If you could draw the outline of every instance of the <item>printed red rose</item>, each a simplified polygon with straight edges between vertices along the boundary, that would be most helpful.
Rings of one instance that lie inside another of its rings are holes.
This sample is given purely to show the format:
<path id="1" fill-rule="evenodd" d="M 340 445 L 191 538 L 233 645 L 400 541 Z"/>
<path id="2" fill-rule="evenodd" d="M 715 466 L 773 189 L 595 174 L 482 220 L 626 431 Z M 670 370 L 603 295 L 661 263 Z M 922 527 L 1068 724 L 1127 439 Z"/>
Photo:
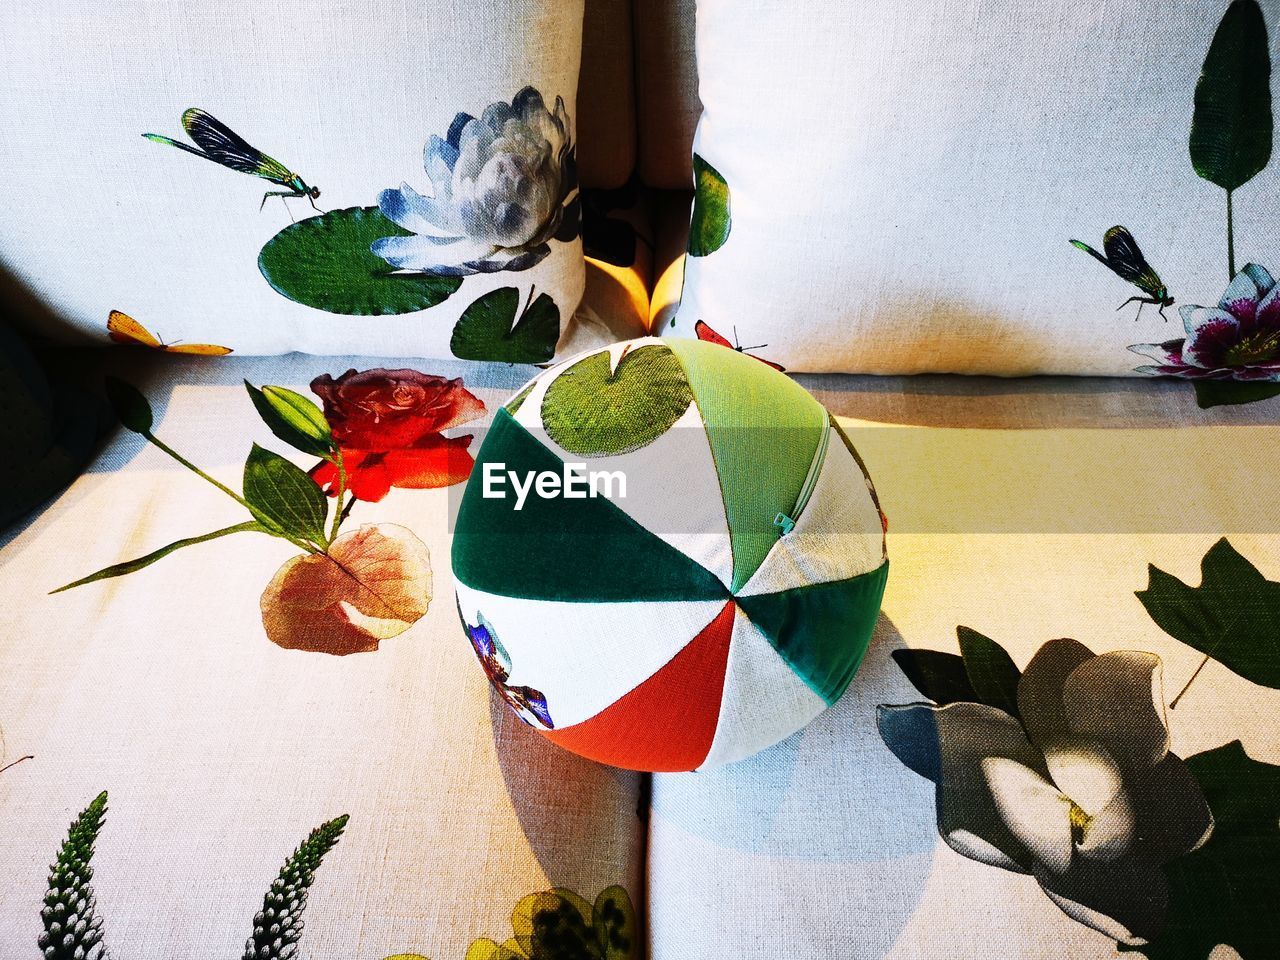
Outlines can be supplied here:
<path id="1" fill-rule="evenodd" d="M 451 438 L 433 434 L 423 438 L 411 448 L 385 451 L 343 450 L 343 456 L 347 477 L 347 488 L 356 499 L 373 503 L 384 498 L 392 487 L 423 489 L 445 487 L 467 480 L 474 465 L 474 459 L 467 450 L 473 438 L 469 435 Z M 337 495 L 338 470 L 334 464 L 324 460 L 311 471 L 312 478 L 331 496 Z"/>
<path id="2" fill-rule="evenodd" d="M 472 436 L 446 437 L 440 432 L 473 419 L 485 413 L 484 403 L 464 388 L 461 378 L 449 379 L 406 369 L 376 369 L 360 372 L 351 369 L 337 379 L 325 374 L 312 381 L 312 390 L 322 399 L 325 416 L 339 445 L 346 474 L 346 488 L 357 499 L 370 502 L 382 500 L 392 487 L 423 489 L 449 486 L 467 480 L 475 462 L 468 450 Z M 331 496 L 338 494 L 338 468 L 333 462 L 323 461 L 310 471 L 313 478 Z"/>
<path id="3" fill-rule="evenodd" d="M 461 378 L 450 379 L 407 369 L 377 369 L 359 372 L 352 369 L 335 379 L 326 373 L 312 381 L 311 388 L 322 400 L 325 415 L 340 446 L 345 449 L 386 451 L 411 447 L 423 438 L 477 418 L 485 412 L 484 402 L 465 389 Z"/>

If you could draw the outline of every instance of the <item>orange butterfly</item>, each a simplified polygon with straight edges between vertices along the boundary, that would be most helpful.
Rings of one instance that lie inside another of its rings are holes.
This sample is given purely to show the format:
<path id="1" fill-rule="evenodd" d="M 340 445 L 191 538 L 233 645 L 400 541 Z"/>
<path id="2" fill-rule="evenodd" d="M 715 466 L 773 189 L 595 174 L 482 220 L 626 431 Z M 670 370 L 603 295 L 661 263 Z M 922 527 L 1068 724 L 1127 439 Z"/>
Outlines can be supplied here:
<path id="1" fill-rule="evenodd" d="M 222 356 L 232 353 L 231 348 L 210 344 L 166 344 L 133 318 L 119 310 L 112 310 L 109 315 L 107 329 L 111 340 L 122 344 L 146 347 L 171 353 L 206 356 Z"/>

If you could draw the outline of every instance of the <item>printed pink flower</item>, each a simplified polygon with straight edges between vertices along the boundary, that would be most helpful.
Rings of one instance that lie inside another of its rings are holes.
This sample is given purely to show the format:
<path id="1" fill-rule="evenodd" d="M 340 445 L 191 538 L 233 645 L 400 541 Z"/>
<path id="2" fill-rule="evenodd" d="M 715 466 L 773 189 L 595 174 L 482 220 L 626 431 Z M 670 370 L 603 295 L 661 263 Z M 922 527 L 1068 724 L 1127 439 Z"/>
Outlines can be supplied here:
<path id="1" fill-rule="evenodd" d="M 1155 360 L 1156 364 L 1137 367 L 1136 372 L 1152 375 L 1196 379 L 1251 381 L 1280 381 L 1280 287 L 1265 268 L 1250 262 L 1233 278 L 1216 308 L 1187 304 L 1180 311 L 1188 337 L 1158 343 L 1138 344 L 1128 347 L 1131 351 Z"/>

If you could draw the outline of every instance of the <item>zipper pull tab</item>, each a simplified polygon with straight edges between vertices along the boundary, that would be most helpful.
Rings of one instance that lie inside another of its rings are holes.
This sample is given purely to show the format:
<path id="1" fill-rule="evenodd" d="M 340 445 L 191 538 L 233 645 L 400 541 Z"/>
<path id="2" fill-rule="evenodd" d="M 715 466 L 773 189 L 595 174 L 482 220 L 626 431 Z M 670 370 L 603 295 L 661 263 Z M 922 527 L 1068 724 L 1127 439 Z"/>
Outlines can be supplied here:
<path id="1" fill-rule="evenodd" d="M 778 512 L 773 521 L 774 525 L 780 527 L 783 536 L 791 532 L 797 522 L 782 512 Z"/>

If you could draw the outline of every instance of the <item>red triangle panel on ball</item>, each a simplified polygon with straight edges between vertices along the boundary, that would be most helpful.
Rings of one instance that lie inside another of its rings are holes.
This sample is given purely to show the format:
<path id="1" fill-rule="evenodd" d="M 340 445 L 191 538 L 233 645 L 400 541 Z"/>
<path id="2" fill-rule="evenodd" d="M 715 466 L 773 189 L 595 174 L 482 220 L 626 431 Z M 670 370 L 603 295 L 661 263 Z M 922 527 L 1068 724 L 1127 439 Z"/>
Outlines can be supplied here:
<path id="1" fill-rule="evenodd" d="M 729 648 L 735 617 L 735 602 L 729 601 L 719 614 L 663 667 L 630 692 L 590 719 L 565 728 L 540 731 L 551 741 L 575 753 L 616 767 L 655 772 L 691 771 L 704 761 L 710 750 L 718 723 Z"/>

